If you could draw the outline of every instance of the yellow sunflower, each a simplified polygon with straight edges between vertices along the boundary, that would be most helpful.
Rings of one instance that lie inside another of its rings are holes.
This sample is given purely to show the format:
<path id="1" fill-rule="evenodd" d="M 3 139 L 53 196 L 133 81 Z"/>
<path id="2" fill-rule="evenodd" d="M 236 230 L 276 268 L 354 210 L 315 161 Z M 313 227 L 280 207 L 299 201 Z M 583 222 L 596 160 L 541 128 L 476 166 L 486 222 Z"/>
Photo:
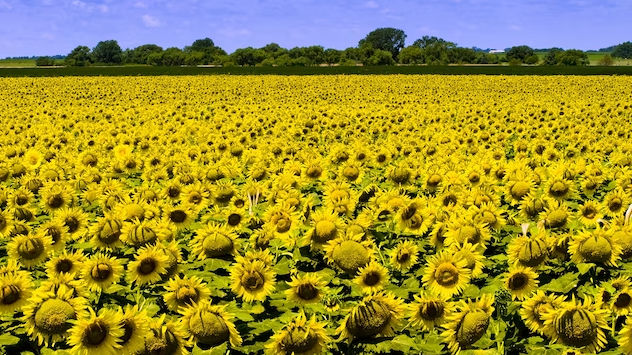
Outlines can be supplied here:
<path id="1" fill-rule="evenodd" d="M 441 334 L 444 340 L 448 343 L 448 347 L 453 354 L 459 353 L 462 349 L 466 349 L 473 346 L 486 333 L 491 321 L 491 316 L 494 310 L 493 304 L 494 302 L 494 297 L 485 293 L 481 298 L 475 301 L 460 301 L 450 316 L 448 316 L 444 325 L 445 330 Z"/>
<path id="2" fill-rule="evenodd" d="M 259 260 L 256 260 L 251 262 L 239 263 L 231 267 L 231 273 L 230 277 L 232 282 L 231 289 L 237 296 L 242 298 L 245 302 L 264 301 L 267 296 L 271 294 L 275 287 L 275 279 L 276 275 L 272 269 Z"/>
<path id="3" fill-rule="evenodd" d="M 90 257 L 90 258 L 83 262 L 81 273 L 81 277 L 83 281 L 91 291 L 107 291 L 109 287 L 119 280 L 123 272 L 123 267 L 120 261 L 115 257 L 102 253 L 97 253 Z"/>
<path id="4" fill-rule="evenodd" d="M 328 242 L 324 249 L 326 258 L 329 263 L 339 268 L 350 275 L 355 275 L 360 268 L 368 264 L 372 259 L 374 252 L 373 244 L 367 240 L 362 240 L 362 235 L 359 234 L 353 235 L 346 234 Z"/>
<path id="5" fill-rule="evenodd" d="M 181 310 L 182 315 L 181 322 L 186 333 L 189 337 L 190 341 L 195 341 L 199 345 L 210 347 L 216 346 L 229 341 L 231 346 L 236 347 L 241 345 L 242 340 L 232 321 L 232 316 L 225 311 L 224 307 L 211 305 L 208 300 L 202 300 L 200 303 L 194 304 Z"/>
<path id="6" fill-rule="evenodd" d="M 527 267 L 516 266 L 511 268 L 505 280 L 505 286 L 511 294 L 513 299 L 523 300 L 526 298 L 537 288 L 538 282 L 537 278 L 538 274 L 531 269 Z"/>
<path id="7" fill-rule="evenodd" d="M 349 311 L 336 331 L 340 338 L 350 341 L 357 339 L 365 340 L 381 336 L 393 336 L 395 328 L 399 325 L 400 321 L 403 317 L 406 309 L 403 301 L 395 297 L 389 293 L 381 292 L 372 294 L 366 296 Z"/>
<path id="8" fill-rule="evenodd" d="M 536 332 L 540 334 L 545 335 L 550 338 L 554 336 L 545 325 L 545 315 L 549 312 L 555 311 L 561 307 L 566 299 L 562 296 L 550 295 L 538 290 L 537 292 L 530 297 L 524 300 L 521 305 L 520 314 L 523 320 L 527 326 L 532 332 Z"/>
<path id="9" fill-rule="evenodd" d="M 390 252 L 390 263 L 392 267 L 401 272 L 406 272 L 411 268 L 417 263 L 419 250 L 418 246 L 412 241 L 407 240 L 399 242 L 395 248 Z"/>
<path id="10" fill-rule="evenodd" d="M 615 266 L 619 259 L 622 251 L 620 246 L 616 242 L 612 236 L 612 231 L 599 228 L 592 231 L 583 231 L 573 237 L 569 244 L 569 251 L 571 255 L 571 260 L 575 263 L 594 263 L 603 264 L 611 266 Z"/>
<path id="11" fill-rule="evenodd" d="M 414 300 L 410 305 L 410 319 L 412 326 L 419 327 L 424 331 L 431 331 L 434 327 L 441 326 L 446 322 L 447 317 L 451 314 L 453 307 L 452 303 L 448 302 L 446 297 L 439 297 L 423 291 L 422 293 L 415 295 Z"/>
<path id="12" fill-rule="evenodd" d="M 40 234 L 32 235 L 29 234 L 25 235 L 16 235 L 7 245 L 7 252 L 10 258 L 16 261 L 20 264 L 28 268 L 34 267 L 40 264 L 47 258 L 50 251 L 52 242 L 51 238 Z"/>
<path id="13" fill-rule="evenodd" d="M 230 255 L 235 253 L 238 237 L 236 233 L 225 226 L 213 223 L 209 223 L 206 227 L 197 230 L 196 235 L 193 239 L 192 251 L 197 256 L 199 260 L 203 260 L 207 258 L 215 258 Z"/>
<path id="14" fill-rule="evenodd" d="M 289 287 L 285 292 L 286 298 L 301 305 L 321 302 L 320 301 L 326 292 L 326 287 L 327 283 L 320 278 L 317 273 L 310 273 L 297 276 L 292 276 L 291 281 L 287 283 Z"/>
<path id="15" fill-rule="evenodd" d="M 327 335 L 325 324 L 318 322 L 314 316 L 308 321 L 302 312 L 272 336 L 270 341 L 266 346 L 267 352 L 271 354 L 288 355 L 312 355 L 324 353 L 332 339 Z"/>
<path id="16" fill-rule="evenodd" d="M 129 263 L 127 272 L 128 280 L 138 285 L 143 285 L 157 282 L 161 279 L 162 275 L 166 273 L 166 268 L 168 261 L 168 257 L 154 246 L 140 248 L 137 252 L 134 260 Z"/>
<path id="17" fill-rule="evenodd" d="M 146 313 L 146 311 L 137 305 L 131 306 L 129 305 L 125 307 L 124 311 L 119 309 L 120 321 L 120 325 L 123 330 L 123 334 L 120 339 L 119 343 L 121 346 L 118 351 L 123 354 L 139 354 L 145 347 L 145 339 L 150 337 L 150 320 Z"/>
<path id="18" fill-rule="evenodd" d="M 91 307 L 87 307 L 90 313 L 88 317 L 77 320 L 69 331 L 68 343 L 72 348 L 72 352 L 79 355 L 100 354 L 110 354 L 115 355 L 121 347 L 119 343 L 124 333 L 120 323 L 121 319 L 119 314 L 111 310 L 104 309 L 100 310 L 98 316 Z"/>
<path id="19" fill-rule="evenodd" d="M 358 269 L 357 276 L 353 279 L 354 283 L 360 287 L 364 293 L 372 293 L 383 289 L 389 283 L 389 275 L 388 271 L 385 267 L 374 261 L 371 261 L 370 263 Z"/>
<path id="20" fill-rule="evenodd" d="M 428 258 L 426 268 L 422 279 L 424 286 L 437 295 L 449 297 L 460 293 L 469 282 L 470 278 L 470 271 L 467 267 L 467 261 L 463 259 L 455 257 L 451 252 L 445 250 Z"/>
<path id="21" fill-rule="evenodd" d="M 198 303 L 209 298 L 210 294 L 210 291 L 205 283 L 199 278 L 195 276 L 186 276 L 183 278 L 177 276 L 167 281 L 164 287 L 166 292 L 163 295 L 164 300 L 168 307 L 173 311 L 178 311 L 182 307 L 188 306 L 194 303 Z"/>
<path id="22" fill-rule="evenodd" d="M 21 310 L 27 303 L 32 293 L 32 285 L 30 280 L 27 275 L 13 274 L 9 274 L 0 276 L 0 314 L 12 314 L 13 312 Z"/>

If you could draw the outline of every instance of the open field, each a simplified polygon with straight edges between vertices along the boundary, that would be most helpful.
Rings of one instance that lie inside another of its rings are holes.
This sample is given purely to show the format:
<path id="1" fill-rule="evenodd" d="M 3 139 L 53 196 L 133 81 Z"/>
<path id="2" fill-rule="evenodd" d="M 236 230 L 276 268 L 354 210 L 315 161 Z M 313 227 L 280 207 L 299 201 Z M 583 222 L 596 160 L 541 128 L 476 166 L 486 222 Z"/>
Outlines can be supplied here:
<path id="1" fill-rule="evenodd" d="M 594 66 L 580 67 L 558 66 L 500 66 L 492 65 L 442 66 L 358 66 L 348 67 L 342 66 L 320 67 L 172 67 L 138 66 L 76 67 L 46 68 L 0 68 L 0 77 L 43 77 L 66 76 L 138 76 L 221 75 L 225 74 L 238 75 L 333 75 L 356 74 L 362 75 L 373 74 L 428 74 L 461 75 L 475 74 L 486 75 L 632 75 L 632 66 Z"/>
<path id="2" fill-rule="evenodd" d="M 226 354 L 357 353 L 428 354 L 568 354 L 568 349 L 613 354 L 632 351 L 632 231 L 626 210 L 632 202 L 632 78 L 627 76 L 382 76 L 214 76 L 0 78 L 0 120 L 5 128 L 0 145 L 0 352 L 44 354 Z"/>

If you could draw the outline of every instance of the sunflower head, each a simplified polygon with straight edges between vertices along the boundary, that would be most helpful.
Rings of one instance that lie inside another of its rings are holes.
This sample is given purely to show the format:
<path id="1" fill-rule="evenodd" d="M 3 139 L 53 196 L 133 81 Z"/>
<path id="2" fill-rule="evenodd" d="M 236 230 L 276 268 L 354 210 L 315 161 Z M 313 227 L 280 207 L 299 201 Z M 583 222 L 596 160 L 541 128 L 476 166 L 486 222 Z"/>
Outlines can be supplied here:
<path id="1" fill-rule="evenodd" d="M 351 310 L 350 314 L 347 315 L 338 329 L 338 332 L 342 338 L 353 339 L 369 339 L 378 336 L 388 336 L 393 334 L 393 330 L 397 325 L 403 314 L 404 309 L 403 302 L 387 293 L 376 293 L 367 296 Z"/>
<path id="2" fill-rule="evenodd" d="M 345 272 L 351 275 L 355 275 L 360 268 L 368 264 L 371 260 L 373 253 L 373 247 L 369 242 L 361 240 L 361 235 L 349 235 L 347 234 L 330 241 L 325 247 L 326 256 L 329 262 L 333 264 Z"/>
<path id="3" fill-rule="evenodd" d="M 313 317 L 308 321 L 303 313 L 291 320 L 281 331 L 276 333 L 272 338 L 270 343 L 266 347 L 276 354 L 320 354 L 327 347 L 327 343 L 331 341 L 325 330 L 324 324 L 320 323 Z"/>
<path id="4" fill-rule="evenodd" d="M 231 320 L 232 317 L 226 313 L 222 307 L 217 306 L 213 306 L 205 300 L 199 303 L 183 309 L 182 312 L 182 322 L 191 339 L 204 346 L 212 347 L 229 341 L 232 346 L 239 346 L 241 343 L 241 338 Z"/>

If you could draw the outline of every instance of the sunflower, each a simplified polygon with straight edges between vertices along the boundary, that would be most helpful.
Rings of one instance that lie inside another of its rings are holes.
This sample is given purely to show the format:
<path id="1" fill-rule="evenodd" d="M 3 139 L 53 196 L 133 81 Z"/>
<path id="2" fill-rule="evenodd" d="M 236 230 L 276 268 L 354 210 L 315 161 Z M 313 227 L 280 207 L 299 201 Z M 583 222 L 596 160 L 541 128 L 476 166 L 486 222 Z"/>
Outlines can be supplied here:
<path id="1" fill-rule="evenodd" d="M 523 300 L 526 298 L 537 288 L 538 282 L 537 278 L 538 274 L 531 269 L 532 268 L 517 266 L 511 268 L 505 280 L 505 288 L 507 288 L 511 294 L 513 299 Z"/>
<path id="2" fill-rule="evenodd" d="M 628 225 L 618 227 L 612 227 L 612 237 L 615 243 L 619 245 L 622 251 L 621 254 L 621 258 L 625 260 L 632 257 L 632 226 Z"/>
<path id="3" fill-rule="evenodd" d="M 103 253 L 96 253 L 87 260 L 83 262 L 81 273 L 81 277 L 88 288 L 92 291 L 107 291 L 110 286 L 118 281 L 122 275 L 123 267 L 117 258 Z"/>
<path id="4" fill-rule="evenodd" d="M 455 310 L 447 317 L 444 326 L 445 330 L 440 334 L 448 344 L 448 347 L 452 353 L 458 353 L 463 349 L 471 347 L 474 344 L 485 334 L 489 326 L 494 309 L 493 305 L 494 301 L 494 297 L 488 294 L 484 294 L 481 298 L 476 301 L 460 301 Z"/>
<path id="5" fill-rule="evenodd" d="M 29 149 L 24 155 L 22 161 L 26 167 L 26 168 L 30 170 L 34 170 L 38 168 L 42 163 L 44 160 L 44 155 L 39 151 L 35 149 Z"/>
<path id="6" fill-rule="evenodd" d="M 67 274 L 74 275 L 78 273 L 85 258 L 80 249 L 78 251 L 69 253 L 66 249 L 62 254 L 51 258 L 46 264 L 47 273 L 52 276 L 56 276 L 63 273 Z"/>
<path id="7" fill-rule="evenodd" d="M 189 345 L 187 341 L 183 338 L 187 335 L 181 324 L 171 321 L 166 321 L 165 323 L 166 314 L 162 314 L 158 319 L 153 319 L 149 325 L 149 335 L 145 337 L 144 346 L 144 350 L 139 353 L 145 354 L 161 354 L 180 355 L 189 354 L 185 347 Z"/>
<path id="8" fill-rule="evenodd" d="M 477 223 L 482 223 L 493 230 L 496 231 L 500 230 L 500 228 L 506 224 L 505 218 L 503 216 L 503 211 L 499 208 L 492 204 L 484 203 L 479 206 L 471 206 L 468 210 L 473 221 Z"/>
<path id="9" fill-rule="evenodd" d="M 299 226 L 298 215 L 295 211 L 295 209 L 286 204 L 281 205 L 277 204 L 278 205 L 273 205 L 266 210 L 263 217 L 264 222 L 275 227 L 275 233 L 277 237 L 285 239 L 291 239 L 290 236 L 292 236 Z"/>
<path id="10" fill-rule="evenodd" d="M 50 182 L 45 184 L 39 191 L 40 195 L 40 205 L 42 209 L 48 213 L 54 213 L 57 211 L 71 206 L 73 201 L 71 193 L 65 184 L 61 182 Z"/>
<path id="11" fill-rule="evenodd" d="M 569 251 L 571 254 L 571 260 L 575 263 L 592 263 L 603 264 L 611 266 L 615 266 L 619 259 L 622 251 L 620 247 L 613 238 L 611 230 L 604 230 L 600 228 L 592 231 L 584 231 L 574 236 L 569 244 Z"/>
<path id="12" fill-rule="evenodd" d="M 160 230 L 156 222 L 144 220 L 135 219 L 124 223 L 120 231 L 120 240 L 129 245 L 140 247 L 154 242 L 160 238 Z"/>
<path id="13" fill-rule="evenodd" d="M 301 305 L 315 303 L 319 303 L 326 291 L 326 287 L 327 283 L 320 278 L 317 273 L 308 273 L 298 276 L 292 276 L 291 281 L 287 283 L 289 287 L 285 292 L 286 298 Z"/>
<path id="14" fill-rule="evenodd" d="M 164 287 L 166 292 L 163 295 L 164 300 L 170 310 L 176 311 L 181 307 L 185 307 L 195 303 L 208 299 L 210 295 L 210 291 L 205 283 L 199 278 L 195 276 L 186 276 L 183 278 L 177 276 L 167 281 Z"/>
<path id="15" fill-rule="evenodd" d="M 55 291 L 43 292 L 39 292 L 29 299 L 27 304 L 23 307 L 24 316 L 21 319 L 25 324 L 27 334 L 40 345 L 47 345 L 63 341 L 72 325 L 72 321 L 85 317 L 88 304 L 86 299 L 81 297 L 73 297 L 73 290 L 63 287 Z"/>
<path id="16" fill-rule="evenodd" d="M 534 189 L 534 182 L 529 179 L 525 178 L 525 179 L 516 180 L 512 180 L 508 181 L 505 185 L 507 193 L 504 195 L 510 198 L 509 199 L 510 203 L 514 204 L 518 204 L 526 198 Z"/>
<path id="17" fill-rule="evenodd" d="M 552 198 L 560 201 L 564 200 L 568 200 L 574 197 L 575 193 L 575 187 L 574 182 L 562 176 L 558 176 L 556 177 L 552 177 L 546 181 L 544 188 L 548 196 Z"/>
<path id="18" fill-rule="evenodd" d="M 563 305 L 564 301 L 564 296 L 547 295 L 545 292 L 537 290 L 534 295 L 524 300 L 521 305 L 520 314 L 527 327 L 532 331 L 549 337 L 553 337 L 553 335 L 547 327 L 545 327 L 545 321 L 544 317 L 548 312 L 555 311 Z"/>
<path id="19" fill-rule="evenodd" d="M 144 247 L 139 249 L 136 254 L 135 259 L 128 264 L 128 280 L 137 284 L 138 285 L 143 285 L 156 282 L 161 279 L 162 275 L 166 273 L 166 268 L 168 261 L 168 257 L 154 246 L 149 247 Z"/>
<path id="20" fill-rule="evenodd" d="M 547 312 L 543 316 L 545 321 L 546 333 L 552 334 L 552 340 L 557 343 L 593 353 L 598 352 L 605 347 L 607 343 L 606 336 L 604 331 L 609 329 L 605 318 L 607 311 L 603 309 L 598 308 L 596 304 L 593 304 L 591 299 L 587 298 L 582 303 L 578 303 L 574 298 L 571 302 L 566 302 L 557 309 Z"/>
<path id="21" fill-rule="evenodd" d="M 449 246 L 456 245 L 461 245 L 465 243 L 469 243 L 475 245 L 484 249 L 491 236 L 490 230 L 485 225 L 485 224 L 461 217 L 455 217 L 448 225 L 445 234 L 445 244 Z M 459 215 L 462 213 L 457 213 L 454 215 Z"/>
<path id="22" fill-rule="evenodd" d="M 618 188 L 608 193 L 603 199 L 603 209 L 606 215 L 612 217 L 620 216 L 624 214 L 625 210 L 630 203 L 630 198 L 622 189 Z"/>
<path id="23" fill-rule="evenodd" d="M 15 236 L 7 245 L 7 253 L 9 257 L 27 268 L 32 268 L 43 262 L 47 257 L 50 251 L 52 242 L 51 238 L 43 235 L 44 234 L 29 235 L 31 234 L 24 235 L 20 234 Z"/>
<path id="24" fill-rule="evenodd" d="M 32 293 L 32 286 L 29 277 L 25 275 L 15 274 L 9 274 L 0 276 L 0 314 L 12 314 L 13 312 L 21 310 L 27 303 Z"/>
<path id="25" fill-rule="evenodd" d="M 359 339 L 363 340 L 381 336 L 390 336 L 394 335 L 394 330 L 398 325 L 404 314 L 406 308 L 402 300 L 395 298 L 392 294 L 383 292 L 371 294 L 366 296 L 349 311 L 336 331 L 340 338 L 350 340 Z"/>
<path id="26" fill-rule="evenodd" d="M 120 323 L 121 319 L 119 314 L 111 310 L 104 309 L 100 310 L 98 316 L 91 307 L 87 307 L 90 313 L 88 317 L 77 320 L 69 331 L 68 343 L 72 348 L 73 353 L 81 355 L 96 354 L 116 354 L 122 346 L 119 343 L 120 339 L 125 333 Z"/>
<path id="27" fill-rule="evenodd" d="M 327 210 L 331 210 L 339 215 L 351 216 L 355 208 L 357 201 L 355 194 L 347 183 L 341 182 L 335 182 L 331 181 L 326 184 L 324 188 L 324 205 Z"/>
<path id="28" fill-rule="evenodd" d="M 431 222 L 431 220 L 425 211 L 424 203 L 419 199 L 415 199 L 398 211 L 395 218 L 396 228 L 401 234 L 417 235 L 419 236 L 424 234 L 427 230 Z"/>
<path id="29" fill-rule="evenodd" d="M 315 212 L 310 215 L 312 228 L 307 232 L 303 238 L 303 245 L 310 245 L 314 248 L 322 248 L 326 243 L 340 235 L 344 229 L 344 225 L 338 215 L 324 209 L 322 209 Z"/>
<path id="30" fill-rule="evenodd" d="M 110 250 L 116 248 L 122 244 L 120 240 L 122 225 L 123 227 L 123 221 L 113 216 L 99 217 L 96 222 L 89 228 L 89 233 L 92 237 L 90 241 L 91 244 L 100 249 Z"/>
<path id="31" fill-rule="evenodd" d="M 66 245 L 68 237 L 67 227 L 59 222 L 54 220 L 50 220 L 40 225 L 38 229 L 38 233 L 50 238 L 52 242 L 51 247 L 51 251 L 59 253 L 63 251 Z"/>
<path id="32" fill-rule="evenodd" d="M 8 233 L 12 230 L 13 224 L 13 215 L 1 209 L 0 212 L 0 239 L 4 238 L 10 234 Z"/>
<path id="33" fill-rule="evenodd" d="M 59 274 L 46 280 L 41 283 L 37 289 L 37 292 L 47 292 L 51 291 L 55 292 L 61 289 L 68 289 L 72 291 L 72 297 L 87 297 L 88 293 L 82 281 L 75 278 L 76 275 L 64 274 Z"/>
<path id="34" fill-rule="evenodd" d="M 235 253 L 238 237 L 236 233 L 225 226 L 213 223 L 209 223 L 206 227 L 197 230 L 195 236 L 192 241 L 192 250 L 199 260 L 203 260 L 207 258 L 214 258 L 231 255 Z"/>
<path id="35" fill-rule="evenodd" d="M 422 279 L 424 286 L 437 295 L 449 297 L 460 293 L 470 280 L 470 271 L 467 267 L 467 261 L 463 259 L 458 258 L 449 251 L 445 250 L 428 258 L 427 265 Z"/>
<path id="36" fill-rule="evenodd" d="M 301 313 L 284 326 L 284 328 L 277 332 L 271 337 L 271 341 L 265 346 L 270 354 L 289 355 L 293 354 L 298 355 L 313 355 L 323 353 L 328 347 L 331 340 L 325 329 L 325 325 L 319 322 L 313 317 L 308 321 L 303 313 Z"/>
<path id="37" fill-rule="evenodd" d="M 336 266 L 345 272 L 350 275 L 355 275 L 360 268 L 368 264 L 372 259 L 374 248 L 372 243 L 367 240 L 362 240 L 362 235 L 359 234 L 353 235 L 346 234 L 328 242 L 324 249 L 326 258 L 329 263 Z"/>
<path id="38" fill-rule="evenodd" d="M 536 233 L 528 235 L 526 229 L 529 226 L 526 226 L 522 235 L 515 237 L 509 242 L 507 252 L 510 263 L 528 267 L 539 267 L 546 261 L 549 254 L 549 239 L 544 229 L 538 229 Z"/>
<path id="39" fill-rule="evenodd" d="M 245 302 L 264 301 L 269 294 L 271 294 L 275 287 L 275 279 L 276 275 L 272 269 L 259 260 L 250 262 L 240 263 L 231 267 L 231 273 L 230 277 L 232 282 L 231 289 L 237 296 L 242 298 Z"/>
<path id="40" fill-rule="evenodd" d="M 545 195 L 531 193 L 524 198 L 523 198 L 520 204 L 520 211 L 521 215 L 529 220 L 533 221 L 538 220 L 541 213 L 548 207 L 550 203 L 550 199 Z"/>
<path id="41" fill-rule="evenodd" d="M 464 259 L 467 263 L 467 267 L 470 271 L 470 277 L 475 278 L 479 277 L 483 272 L 483 261 L 484 259 L 483 252 L 478 248 L 476 246 L 469 243 L 465 243 L 459 246 L 453 245 L 450 249 L 454 254 L 457 259 Z"/>
<path id="42" fill-rule="evenodd" d="M 232 316 L 225 311 L 224 307 L 216 306 L 211 305 L 208 300 L 202 300 L 200 303 L 194 304 L 181 310 L 182 315 L 181 322 L 186 333 L 189 337 L 190 341 L 196 341 L 198 345 L 209 347 L 213 347 L 229 341 L 231 346 L 236 347 L 241 345 L 242 340 L 232 321 Z"/>
<path id="43" fill-rule="evenodd" d="M 620 330 L 618 340 L 619 346 L 619 350 L 623 352 L 626 355 L 632 354 L 632 322 L 630 317 L 627 316 L 625 326 Z"/>
<path id="44" fill-rule="evenodd" d="M 598 222 L 604 215 L 602 211 L 602 206 L 597 201 L 591 200 L 586 200 L 583 204 L 579 206 L 579 210 L 577 212 L 577 219 L 584 225 L 589 227 L 591 226 L 595 226 Z"/>
<path id="45" fill-rule="evenodd" d="M 55 220 L 63 224 L 67 229 L 70 238 L 76 240 L 82 238 L 88 226 L 88 221 L 87 214 L 80 209 L 75 207 L 69 208 L 64 208 L 57 211 L 55 215 Z"/>
<path id="46" fill-rule="evenodd" d="M 414 296 L 414 301 L 410 306 L 410 319 L 412 326 L 419 327 L 424 331 L 431 331 L 434 327 L 441 326 L 446 322 L 447 317 L 451 314 L 453 306 L 445 297 L 438 297 L 426 292 L 422 292 Z"/>
<path id="47" fill-rule="evenodd" d="M 555 229 L 561 229 L 567 226 L 570 217 L 568 207 L 564 202 L 554 201 L 549 204 L 539 215 L 540 219 L 544 221 L 544 225 L 548 228 Z"/>
<path id="48" fill-rule="evenodd" d="M 392 267 L 401 272 L 406 272 L 415 265 L 418 259 L 419 248 L 414 242 L 408 240 L 404 241 L 400 241 L 394 249 L 390 253 L 390 263 Z"/>
<path id="49" fill-rule="evenodd" d="M 119 309 L 120 321 L 120 325 L 123 330 L 123 334 L 120 338 L 119 343 L 121 347 L 118 351 L 123 354 L 137 354 L 144 350 L 145 344 L 145 339 L 149 338 L 150 332 L 149 324 L 150 320 L 146 313 L 146 311 L 137 305 L 132 306 L 127 305 L 124 310 L 125 311 Z"/>
<path id="50" fill-rule="evenodd" d="M 189 227 L 193 223 L 197 217 L 197 215 L 191 207 L 185 204 L 181 204 L 176 206 L 169 204 L 162 211 L 163 220 L 169 224 L 174 226 L 177 231 L 182 230 Z"/>
<path id="51" fill-rule="evenodd" d="M 364 293 L 372 293 L 383 289 L 389 281 L 389 276 L 388 271 L 385 267 L 374 261 L 372 261 L 364 267 L 359 268 L 357 275 L 354 279 L 354 283 L 360 287 Z"/>

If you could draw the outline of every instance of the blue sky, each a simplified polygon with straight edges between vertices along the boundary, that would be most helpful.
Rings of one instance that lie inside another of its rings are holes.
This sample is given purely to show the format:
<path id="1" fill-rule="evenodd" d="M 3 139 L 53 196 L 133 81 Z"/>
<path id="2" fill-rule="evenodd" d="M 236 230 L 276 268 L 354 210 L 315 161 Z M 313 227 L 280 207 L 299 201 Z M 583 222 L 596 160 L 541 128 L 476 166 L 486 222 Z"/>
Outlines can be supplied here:
<path id="1" fill-rule="evenodd" d="M 103 0 L 0 0 L 0 57 L 65 54 L 78 45 L 94 47 L 99 40 L 116 39 L 124 49 L 147 43 L 155 43 L 164 47 L 182 47 L 199 38 L 210 37 L 220 46 L 230 52 L 237 48 L 249 46 L 260 47 L 273 41 L 287 48 L 317 44 L 329 48 L 343 49 L 355 45 L 365 34 L 378 27 L 395 27 L 403 29 L 407 34 L 407 45 L 423 35 L 435 35 L 468 47 L 503 48 L 519 44 L 526 44 L 537 48 L 557 46 L 567 48 L 596 49 L 632 39 L 632 26 L 627 24 L 632 14 L 632 0 L 582 0 L 534 1 L 518 0 L 501 1 L 481 0 L 425 0 L 419 1 L 397 0 L 320 1 L 304 0 L 285 1 L 275 0 L 208 1 L 194 0 L 135 0 L 125 1 Z"/>

